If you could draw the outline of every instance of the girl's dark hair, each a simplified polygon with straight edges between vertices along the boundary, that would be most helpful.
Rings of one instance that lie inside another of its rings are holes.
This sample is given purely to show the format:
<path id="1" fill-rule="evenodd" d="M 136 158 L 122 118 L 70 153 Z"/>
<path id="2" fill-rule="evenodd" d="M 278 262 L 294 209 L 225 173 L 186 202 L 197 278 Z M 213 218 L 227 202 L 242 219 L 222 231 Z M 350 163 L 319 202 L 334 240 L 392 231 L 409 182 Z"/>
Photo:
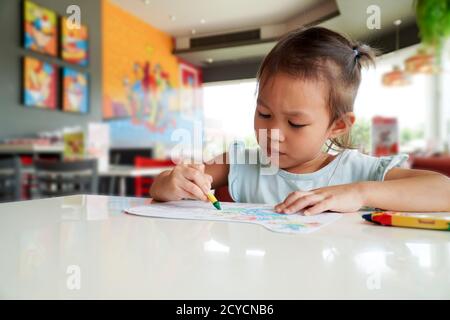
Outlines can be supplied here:
<path id="1" fill-rule="evenodd" d="M 282 37 L 276 45 L 264 59 L 257 74 L 258 87 L 262 88 L 268 79 L 280 71 L 301 79 L 320 80 L 325 82 L 329 91 L 328 104 L 331 118 L 330 125 L 346 113 L 353 111 L 353 105 L 361 79 L 361 68 L 375 65 L 376 50 L 364 44 L 352 41 L 338 33 L 322 27 L 313 27 L 291 31 Z M 342 149 L 352 148 L 350 134 L 346 134 L 336 138 L 330 139 L 329 149 L 334 145 Z"/>

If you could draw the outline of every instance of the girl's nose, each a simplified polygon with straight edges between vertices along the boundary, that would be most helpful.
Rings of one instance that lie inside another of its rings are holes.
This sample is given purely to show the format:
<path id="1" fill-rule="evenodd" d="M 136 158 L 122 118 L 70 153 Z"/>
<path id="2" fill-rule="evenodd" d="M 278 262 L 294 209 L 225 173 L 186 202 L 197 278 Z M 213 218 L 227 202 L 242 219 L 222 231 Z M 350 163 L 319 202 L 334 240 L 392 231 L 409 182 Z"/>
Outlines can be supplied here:
<path id="1" fill-rule="evenodd" d="M 268 133 L 269 135 L 269 140 L 274 141 L 283 142 L 285 139 L 285 137 L 282 131 L 278 128 L 272 128 L 274 129 L 270 129 Z"/>

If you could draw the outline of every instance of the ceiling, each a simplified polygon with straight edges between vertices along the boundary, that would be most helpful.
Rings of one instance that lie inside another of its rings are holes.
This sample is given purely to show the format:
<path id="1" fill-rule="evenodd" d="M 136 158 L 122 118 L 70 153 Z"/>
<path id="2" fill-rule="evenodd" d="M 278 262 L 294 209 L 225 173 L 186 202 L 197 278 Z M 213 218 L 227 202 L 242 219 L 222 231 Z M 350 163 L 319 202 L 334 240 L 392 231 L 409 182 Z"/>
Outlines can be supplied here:
<path id="1" fill-rule="evenodd" d="M 370 39 L 395 29 L 393 22 L 398 19 L 401 19 L 404 25 L 415 21 L 414 5 L 413 7 L 414 0 L 337 0 L 338 5 L 341 15 L 325 22 L 319 25 L 338 31 L 345 33 L 355 39 L 364 40 Z M 380 7 L 381 19 L 381 30 L 371 30 L 367 28 L 366 22 L 369 15 L 366 11 L 370 5 L 376 5 Z"/>
<path id="2" fill-rule="evenodd" d="M 189 36 L 194 37 L 210 34 L 231 32 L 235 30 L 243 30 L 268 25 L 284 23 L 298 16 L 321 3 L 320 0 L 191 0 L 148 0 L 149 4 L 145 5 L 145 0 L 110 0 L 110 1 L 155 27 L 177 38 Z M 395 29 L 393 21 L 400 18 L 404 25 L 412 23 L 415 19 L 413 6 L 414 0 L 335 0 L 341 14 L 324 22 L 320 25 L 348 35 L 355 39 L 367 41 L 382 34 L 388 33 Z M 213 59 L 215 64 L 228 60 L 234 63 L 241 60 L 257 59 L 267 54 L 276 42 L 268 42 L 249 46 L 190 52 L 184 53 L 182 57 L 198 65 L 208 66 L 207 60 Z M 367 8 L 371 5 L 379 5 L 381 16 L 381 30 L 371 30 L 367 28 L 366 23 L 368 17 Z M 195 36 L 191 33 L 195 28 Z"/>
<path id="3" fill-rule="evenodd" d="M 275 23 L 280 23 L 313 6 L 320 1 L 316 0 L 150 0 L 147 6 L 143 0 L 109 0 L 157 28 L 170 34 L 176 37 L 183 36 L 190 36 L 192 33 L 192 29 L 196 29 L 196 35 L 210 33 L 226 31 L 237 29 L 250 28 Z M 171 16 L 175 16 L 175 20 L 171 20 Z M 202 24 L 201 22 L 202 18 L 206 21 Z"/>

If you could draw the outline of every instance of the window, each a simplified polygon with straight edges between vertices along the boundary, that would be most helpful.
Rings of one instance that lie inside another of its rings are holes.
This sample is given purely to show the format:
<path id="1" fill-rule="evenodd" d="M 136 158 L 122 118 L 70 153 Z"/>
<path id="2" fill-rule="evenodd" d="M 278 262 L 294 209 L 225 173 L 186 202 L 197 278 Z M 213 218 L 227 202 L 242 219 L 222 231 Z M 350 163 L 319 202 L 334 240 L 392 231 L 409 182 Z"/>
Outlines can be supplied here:
<path id="1" fill-rule="evenodd" d="M 256 79 L 247 80 L 220 82 L 205 84 L 203 88 L 203 97 L 205 132 L 205 146 L 206 158 L 219 154 L 227 150 L 230 143 L 235 140 L 240 140 L 245 142 L 248 147 L 256 146 L 256 140 L 253 128 L 253 120 L 256 103 Z"/>
<path id="2" fill-rule="evenodd" d="M 430 116 L 428 113 L 432 108 L 433 98 L 432 77 L 428 75 L 413 75 L 411 78 L 411 84 L 400 87 L 387 87 L 382 85 L 382 75 L 386 72 L 390 72 L 395 64 L 403 68 L 405 59 L 416 53 L 418 47 L 417 45 L 382 56 L 378 58 L 376 68 L 365 69 L 362 73 L 362 79 L 360 87 L 355 103 L 354 110 L 357 120 L 352 134 L 354 142 L 364 151 L 370 151 L 370 131 L 371 119 L 375 116 L 394 117 L 398 119 L 400 142 L 400 151 L 404 152 L 408 152 L 425 149 L 425 138 L 426 126 L 429 121 Z"/>

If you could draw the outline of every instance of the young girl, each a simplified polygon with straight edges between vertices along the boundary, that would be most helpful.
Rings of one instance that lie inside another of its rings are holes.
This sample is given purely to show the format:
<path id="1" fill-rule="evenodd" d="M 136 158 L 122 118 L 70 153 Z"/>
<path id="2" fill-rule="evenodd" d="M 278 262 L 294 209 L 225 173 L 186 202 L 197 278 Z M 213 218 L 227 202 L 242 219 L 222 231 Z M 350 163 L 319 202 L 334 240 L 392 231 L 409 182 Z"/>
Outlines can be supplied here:
<path id="1" fill-rule="evenodd" d="M 164 201 L 191 198 L 207 201 L 205 194 L 227 184 L 231 197 L 237 202 L 264 203 L 274 204 L 278 213 L 294 213 L 302 211 L 307 215 L 317 214 L 328 210 L 340 212 L 353 212 L 365 207 L 402 211 L 450 211 L 450 179 L 435 172 L 398 168 L 408 158 L 404 155 L 378 158 L 362 154 L 351 148 L 349 136 L 350 130 L 355 121 L 353 106 L 361 78 L 361 67 L 374 62 L 374 53 L 368 46 L 354 43 L 337 33 L 324 28 L 315 27 L 291 32 L 283 37 L 265 58 L 258 73 L 258 92 L 254 126 L 262 154 L 254 164 L 229 161 L 243 155 L 249 157 L 251 152 L 235 146 L 226 154 L 220 156 L 212 163 L 197 165 L 178 165 L 172 170 L 161 173 L 155 180 L 150 193 L 155 200 Z M 265 158 L 278 169 L 271 174 L 263 174 Z M 326 151 L 337 148 L 341 150 L 336 156 Z"/>

